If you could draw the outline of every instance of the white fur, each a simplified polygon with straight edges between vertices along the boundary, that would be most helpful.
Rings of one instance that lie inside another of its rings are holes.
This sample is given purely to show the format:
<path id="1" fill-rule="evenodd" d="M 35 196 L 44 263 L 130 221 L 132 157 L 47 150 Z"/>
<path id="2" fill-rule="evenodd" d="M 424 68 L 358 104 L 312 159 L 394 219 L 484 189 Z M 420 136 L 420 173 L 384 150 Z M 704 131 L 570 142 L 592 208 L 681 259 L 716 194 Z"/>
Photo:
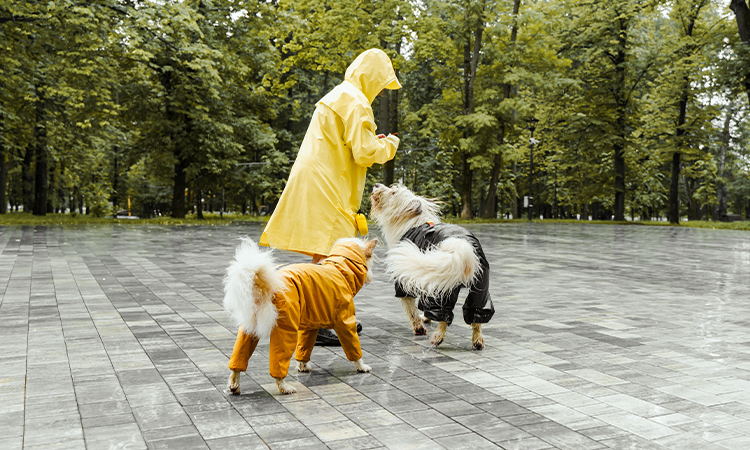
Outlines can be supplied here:
<path id="1" fill-rule="evenodd" d="M 403 235 L 411 228 L 429 222 L 440 223 L 440 207 L 436 202 L 414 194 L 405 187 L 401 185 L 390 187 L 379 185 L 373 189 L 371 197 L 372 206 L 371 215 L 383 232 L 388 246 L 392 247 L 398 243 Z"/>
<path id="2" fill-rule="evenodd" d="M 282 278 L 275 269 L 276 264 L 271 251 L 261 251 L 256 243 L 248 238 L 243 238 L 237 248 L 232 262 L 227 269 L 225 277 L 223 281 L 225 294 L 223 302 L 224 309 L 229 313 L 233 321 L 244 329 L 246 333 L 255 335 L 260 338 L 268 338 L 276 324 L 278 313 L 273 302 L 274 295 L 285 288 Z"/>
<path id="3" fill-rule="evenodd" d="M 412 242 L 407 240 L 401 242 L 390 249 L 387 254 L 386 263 L 386 271 L 397 281 L 401 284 L 406 292 L 415 296 L 438 297 L 459 285 L 469 286 L 475 277 L 481 271 L 479 259 L 470 243 L 464 239 L 456 238 L 448 238 L 433 249 L 423 252 Z"/>
<path id="4" fill-rule="evenodd" d="M 275 378 L 278 390 L 283 395 L 291 394 L 296 392 L 296 388 L 294 387 L 290 384 L 285 381 L 285 377 L 283 378 Z"/>
<path id="5" fill-rule="evenodd" d="M 334 248 L 338 243 L 351 242 L 356 243 L 362 250 L 365 254 L 366 258 L 367 274 L 364 283 L 365 285 L 369 284 L 372 280 L 372 265 L 377 259 L 376 255 L 374 254 L 372 250 L 377 243 L 377 238 L 373 238 L 376 242 L 370 246 L 368 250 L 368 245 L 372 242 L 361 238 L 341 238 L 334 242 Z"/>
<path id="6" fill-rule="evenodd" d="M 416 304 L 416 299 L 413 297 L 403 297 L 401 300 L 402 306 L 410 321 L 413 330 L 415 335 L 425 335 L 427 331 L 424 325 L 424 319 L 420 314 Z"/>
<path id="7" fill-rule="evenodd" d="M 372 371 L 371 367 L 365 364 L 364 363 L 361 358 L 353 362 L 355 367 L 356 371 L 360 373 L 368 373 Z"/>

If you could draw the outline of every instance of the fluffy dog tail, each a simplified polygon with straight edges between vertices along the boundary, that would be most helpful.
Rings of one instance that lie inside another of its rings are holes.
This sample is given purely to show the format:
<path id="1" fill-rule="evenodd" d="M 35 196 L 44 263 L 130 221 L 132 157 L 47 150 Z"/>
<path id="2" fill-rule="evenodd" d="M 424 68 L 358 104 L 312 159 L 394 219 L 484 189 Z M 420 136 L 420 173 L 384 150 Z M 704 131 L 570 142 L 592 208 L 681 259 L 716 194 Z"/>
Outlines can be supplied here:
<path id="1" fill-rule="evenodd" d="M 472 245 L 467 240 L 459 238 L 448 238 L 432 249 L 422 252 L 413 242 L 406 240 L 399 243 L 388 251 L 386 261 L 386 271 L 397 281 L 402 285 L 406 292 L 421 296 L 436 297 L 460 285 L 469 286 L 479 274 L 481 268 L 479 260 Z"/>
<path id="2" fill-rule="evenodd" d="M 275 326 L 278 315 L 277 310 L 273 302 L 274 295 L 284 289 L 283 279 L 275 269 L 276 265 L 271 251 L 261 251 L 256 243 L 248 238 L 242 238 L 242 242 L 238 246 L 235 252 L 234 259 L 227 269 L 223 282 L 225 295 L 223 302 L 224 309 L 229 313 L 235 324 L 243 327 L 247 334 L 253 334 L 261 338 L 267 338 Z"/>

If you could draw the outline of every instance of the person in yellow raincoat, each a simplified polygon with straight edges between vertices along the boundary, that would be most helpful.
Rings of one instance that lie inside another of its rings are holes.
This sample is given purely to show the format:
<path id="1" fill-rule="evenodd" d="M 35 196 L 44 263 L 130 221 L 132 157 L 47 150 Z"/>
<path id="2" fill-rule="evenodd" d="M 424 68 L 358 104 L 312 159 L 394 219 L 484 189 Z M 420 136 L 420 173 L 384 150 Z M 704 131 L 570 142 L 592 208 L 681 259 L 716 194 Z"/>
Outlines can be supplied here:
<path id="1" fill-rule="evenodd" d="M 357 229 L 355 217 L 360 207 L 368 167 L 375 163 L 383 164 L 394 157 L 400 141 L 394 135 L 378 138 L 371 103 L 383 89 L 397 89 L 401 87 L 389 58 L 381 49 L 370 49 L 359 55 L 346 71 L 345 80 L 319 101 L 281 197 L 260 239 L 260 245 L 303 253 L 312 256 L 314 263 L 327 255 L 334 242 L 339 238 L 356 236 Z"/>
<path id="2" fill-rule="evenodd" d="M 316 108 L 281 197 L 259 241 L 259 245 L 302 253 L 313 257 L 313 263 L 317 263 L 329 254 L 331 247 L 338 239 L 368 233 L 358 228 L 356 218 L 363 194 L 367 168 L 376 163 L 382 164 L 394 158 L 400 140 L 394 135 L 378 136 L 371 104 L 383 89 L 401 89 L 390 59 L 381 49 L 369 49 L 360 54 L 347 69 L 344 80 L 316 104 Z M 247 349 L 254 346 L 253 336 L 247 334 L 240 328 L 230 364 L 232 371 L 245 370 Z M 299 336 L 304 341 L 317 333 Z"/>

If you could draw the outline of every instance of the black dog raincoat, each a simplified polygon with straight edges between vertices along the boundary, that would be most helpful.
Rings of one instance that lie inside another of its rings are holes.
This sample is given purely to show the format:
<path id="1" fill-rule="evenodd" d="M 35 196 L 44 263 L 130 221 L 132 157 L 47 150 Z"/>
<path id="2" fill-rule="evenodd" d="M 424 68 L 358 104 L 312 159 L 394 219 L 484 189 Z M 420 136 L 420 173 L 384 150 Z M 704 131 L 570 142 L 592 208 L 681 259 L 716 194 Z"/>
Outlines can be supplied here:
<path id="1" fill-rule="evenodd" d="M 429 250 L 447 238 L 459 238 L 467 240 L 473 247 L 475 252 L 479 259 L 481 271 L 469 288 L 469 293 L 463 305 L 463 317 L 466 324 L 489 322 L 494 313 L 494 308 L 489 291 L 489 281 L 490 271 L 488 262 L 476 237 L 467 230 L 457 225 L 441 223 L 435 224 L 428 223 L 409 229 L 401 239 L 413 242 L 420 250 L 425 251 Z M 419 297 L 418 308 L 424 312 L 426 318 L 437 321 L 451 323 L 454 317 L 453 310 L 457 302 L 460 289 L 465 286 L 459 284 L 450 291 L 439 297 Z M 396 297 L 414 296 L 406 292 L 401 284 L 396 282 Z"/>

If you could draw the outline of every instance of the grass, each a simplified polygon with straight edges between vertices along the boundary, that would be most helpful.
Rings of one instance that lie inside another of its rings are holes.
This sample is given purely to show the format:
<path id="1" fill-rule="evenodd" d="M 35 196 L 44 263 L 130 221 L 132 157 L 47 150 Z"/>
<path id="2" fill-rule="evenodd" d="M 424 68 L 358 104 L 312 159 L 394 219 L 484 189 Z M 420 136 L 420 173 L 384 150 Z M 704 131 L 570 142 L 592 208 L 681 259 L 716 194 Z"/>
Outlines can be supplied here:
<path id="1" fill-rule="evenodd" d="M 40 226 L 63 225 L 110 224 L 149 225 L 212 225 L 216 226 L 247 222 L 268 222 L 268 216 L 245 216 L 225 213 L 223 219 L 218 213 L 204 213 L 204 219 L 199 219 L 194 215 L 189 215 L 183 219 L 178 219 L 170 217 L 160 217 L 148 219 L 119 219 L 108 217 L 97 218 L 89 215 L 51 214 L 44 216 L 37 216 L 27 213 L 9 213 L 0 215 L 0 225 L 17 225 Z"/>
<path id="2" fill-rule="evenodd" d="M 581 221 L 570 219 L 533 219 L 534 223 L 552 224 L 556 223 L 573 224 L 603 225 L 654 226 L 673 226 L 691 228 L 734 230 L 750 231 L 750 221 L 726 222 L 702 221 L 681 221 L 679 225 L 673 225 L 668 222 L 646 221 L 604 221 L 600 220 L 590 221 Z M 528 223 L 528 219 L 463 219 L 455 217 L 445 217 L 443 222 L 462 224 L 503 223 Z"/>
<path id="3" fill-rule="evenodd" d="M 51 214 L 44 216 L 34 216 L 28 213 L 9 213 L 0 216 L 0 225 L 42 226 L 63 225 L 114 224 L 143 225 L 204 225 L 219 226 L 239 223 L 256 222 L 266 223 L 270 216 L 257 216 L 226 214 L 222 218 L 216 213 L 204 213 L 204 219 L 200 220 L 193 215 L 189 215 L 183 219 L 177 219 L 169 217 L 161 217 L 149 219 L 131 219 L 97 218 L 89 215 Z M 645 221 L 581 221 L 566 219 L 534 219 L 533 223 L 550 224 L 560 223 L 569 224 L 648 226 L 674 226 L 667 222 Z M 680 222 L 680 227 L 750 231 L 750 221 L 728 222 L 698 221 Z M 449 223 L 472 224 L 499 223 L 497 224 L 528 223 L 528 219 L 462 219 L 455 217 L 444 217 L 444 221 Z"/>

